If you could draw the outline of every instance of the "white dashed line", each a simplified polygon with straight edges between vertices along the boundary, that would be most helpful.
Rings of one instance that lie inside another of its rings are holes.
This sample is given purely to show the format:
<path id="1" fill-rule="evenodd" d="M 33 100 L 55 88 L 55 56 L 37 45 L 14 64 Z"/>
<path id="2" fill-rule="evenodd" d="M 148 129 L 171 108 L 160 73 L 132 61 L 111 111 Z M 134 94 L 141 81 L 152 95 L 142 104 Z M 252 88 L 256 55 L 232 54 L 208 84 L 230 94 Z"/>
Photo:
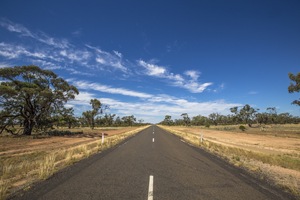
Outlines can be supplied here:
<path id="1" fill-rule="evenodd" d="M 155 139 L 153 137 L 152 141 L 153 143 Z"/>
<path id="2" fill-rule="evenodd" d="M 149 183 L 148 196 L 148 200 L 153 200 L 153 180 L 154 178 L 151 174 L 149 178 Z"/>

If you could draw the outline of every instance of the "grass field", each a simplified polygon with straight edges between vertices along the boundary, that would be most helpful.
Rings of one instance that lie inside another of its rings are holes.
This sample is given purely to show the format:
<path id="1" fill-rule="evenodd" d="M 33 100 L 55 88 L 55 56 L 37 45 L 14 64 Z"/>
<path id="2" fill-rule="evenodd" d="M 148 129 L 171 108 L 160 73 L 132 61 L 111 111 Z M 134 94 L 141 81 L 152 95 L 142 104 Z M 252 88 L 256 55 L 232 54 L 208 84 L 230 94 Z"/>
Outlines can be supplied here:
<path id="1" fill-rule="evenodd" d="M 115 145 L 130 136 L 137 133 L 147 126 L 143 127 L 130 127 L 108 128 L 97 128 L 93 130 L 88 128 L 80 129 L 73 129 L 70 131 L 82 131 L 83 134 L 68 136 L 54 136 L 48 137 L 44 136 L 8 137 L 0 137 L 0 200 L 5 199 L 10 194 L 22 189 L 28 189 L 33 182 L 46 179 L 59 170 L 91 155 L 95 153 L 100 152 Z M 102 133 L 106 134 L 104 142 L 102 145 Z M 64 130 L 62 127 L 60 130 Z"/>
<path id="2" fill-rule="evenodd" d="M 267 126 L 262 129 L 258 127 L 248 128 L 244 132 L 238 129 L 239 126 L 211 126 L 210 128 L 200 127 L 165 126 L 160 126 L 172 133 L 177 135 L 193 145 L 198 146 L 226 160 L 236 166 L 241 167 L 258 177 L 266 180 L 286 191 L 292 193 L 300 199 L 300 125 L 273 125 L 271 126 Z M 201 134 L 202 136 L 202 143 L 201 140 Z"/>

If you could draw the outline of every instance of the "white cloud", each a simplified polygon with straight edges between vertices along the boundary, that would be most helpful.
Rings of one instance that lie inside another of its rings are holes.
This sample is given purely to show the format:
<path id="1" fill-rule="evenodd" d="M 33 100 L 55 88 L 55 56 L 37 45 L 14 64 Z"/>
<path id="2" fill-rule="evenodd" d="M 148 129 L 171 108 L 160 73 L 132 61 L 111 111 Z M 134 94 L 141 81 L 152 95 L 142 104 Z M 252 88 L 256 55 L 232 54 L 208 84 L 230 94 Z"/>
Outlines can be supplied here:
<path id="1" fill-rule="evenodd" d="M 129 74 L 130 70 L 126 66 L 126 62 L 124 62 L 122 53 L 115 50 L 111 53 L 89 45 L 85 45 L 81 47 L 70 43 L 68 40 L 55 38 L 51 37 L 42 31 L 34 32 L 30 30 L 21 24 L 17 24 L 5 19 L 0 19 L 0 26 L 11 32 L 17 33 L 19 36 L 24 37 L 31 38 L 30 43 L 36 41 L 39 45 L 31 45 L 29 47 L 21 43 L 17 44 L 0 42 L 0 56 L 9 60 L 16 59 L 24 61 L 24 58 L 33 62 L 33 63 L 46 64 L 48 65 L 40 67 L 56 69 L 56 66 L 71 66 L 75 64 L 78 66 L 82 66 L 91 70 L 103 70 L 111 72 L 118 70 L 124 73 L 124 75 Z M 83 71 L 79 74 L 84 74 L 89 75 L 83 67 Z M 77 69 L 76 73 L 80 73 Z"/>
<path id="2" fill-rule="evenodd" d="M 97 83 L 93 83 L 85 81 L 78 81 L 72 80 L 72 84 L 80 89 L 89 90 L 93 90 L 102 92 L 106 93 L 115 94 L 120 94 L 120 95 L 136 97 L 141 98 L 149 98 L 153 96 L 151 95 L 146 93 L 138 92 L 122 88 L 114 88 L 110 86 L 104 85 Z"/>
<path id="3" fill-rule="evenodd" d="M 0 25 L 10 31 L 13 32 L 19 33 L 23 36 L 33 37 L 33 35 L 27 28 L 22 25 L 13 23 L 10 21 L 6 19 L 3 19 L 3 17 L 0 21 Z"/>
<path id="4" fill-rule="evenodd" d="M 127 73 L 128 71 L 128 69 L 125 65 L 122 59 L 122 54 L 116 51 L 113 51 L 113 54 L 102 50 L 100 48 L 94 47 L 90 45 L 84 45 L 87 47 L 92 50 L 94 50 L 95 56 L 95 62 L 101 65 L 97 67 L 100 67 L 101 69 L 104 67 L 111 69 L 112 66 L 114 68 L 112 69 L 123 71 L 121 72 Z"/>
<path id="5" fill-rule="evenodd" d="M 119 116 L 132 115 L 132 114 L 141 119 L 147 120 L 147 122 L 151 122 L 155 123 L 163 120 L 165 115 L 170 115 L 174 118 L 181 118 L 181 113 L 188 113 L 190 117 L 192 117 L 200 114 L 206 116 L 214 112 L 217 112 L 225 115 L 230 113 L 229 108 L 236 106 L 241 106 L 241 104 L 232 103 L 228 103 L 223 100 L 203 102 L 189 101 L 185 99 L 181 99 L 163 94 L 157 95 L 149 95 L 149 98 L 144 98 L 137 100 L 139 101 L 131 102 L 121 101 L 116 99 L 110 98 L 98 98 L 99 95 L 88 92 L 81 92 L 76 98 L 75 100 L 68 102 L 69 106 L 71 106 L 75 109 L 77 113 L 81 114 L 84 110 L 90 109 L 90 99 L 97 98 L 104 104 L 109 106 L 111 112 L 115 113 Z"/>
<path id="6" fill-rule="evenodd" d="M 122 58 L 122 53 L 119 52 L 114 50 L 113 52 L 116 54 L 114 55 L 116 55 L 120 58 Z"/>
<path id="7" fill-rule="evenodd" d="M 214 83 L 210 83 L 212 82 L 202 83 L 198 82 L 198 79 L 200 75 L 200 72 L 193 70 L 189 70 L 184 73 L 189 79 L 185 79 L 182 75 L 170 73 L 165 67 L 156 65 L 151 63 L 148 63 L 142 60 L 138 60 L 138 65 L 139 65 L 146 69 L 146 70 L 145 74 L 149 76 L 157 77 L 165 79 L 169 81 L 169 84 L 178 87 L 186 89 L 189 91 L 193 93 L 202 93 L 208 87 Z"/>
<path id="8" fill-rule="evenodd" d="M 68 40 L 64 39 L 57 39 L 53 38 L 42 32 L 34 33 L 22 25 L 20 24 L 14 23 L 9 20 L 5 19 L 2 18 L 0 21 L 0 26 L 1 26 L 7 29 L 8 31 L 13 32 L 19 33 L 21 36 L 28 37 L 32 38 L 38 41 L 57 48 L 67 48 L 69 47 L 69 43 Z"/>
<path id="9" fill-rule="evenodd" d="M 256 91 L 251 91 L 247 93 L 250 95 L 255 95 L 259 93 Z"/>
<path id="10" fill-rule="evenodd" d="M 189 76 L 190 78 L 191 76 L 191 79 L 196 81 L 196 79 L 197 81 L 200 75 L 200 72 L 193 70 L 189 70 L 185 72 L 185 75 Z"/>
<path id="11" fill-rule="evenodd" d="M 146 69 L 146 74 L 150 76 L 165 77 L 166 77 L 166 74 L 167 70 L 163 67 L 155 65 L 150 63 L 146 63 L 145 61 L 141 60 L 140 61 L 139 59 L 138 64 Z"/>

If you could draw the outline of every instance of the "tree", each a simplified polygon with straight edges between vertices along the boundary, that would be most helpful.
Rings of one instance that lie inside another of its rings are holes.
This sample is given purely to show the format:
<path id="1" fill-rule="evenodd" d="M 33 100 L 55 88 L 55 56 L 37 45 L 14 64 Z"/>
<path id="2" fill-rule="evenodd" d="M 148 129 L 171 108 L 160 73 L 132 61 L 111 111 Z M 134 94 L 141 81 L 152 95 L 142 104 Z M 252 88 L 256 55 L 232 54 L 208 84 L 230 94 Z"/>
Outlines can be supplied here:
<path id="1" fill-rule="evenodd" d="M 295 75 L 291 73 L 289 73 L 289 78 L 295 83 L 290 83 L 290 86 L 288 88 L 289 93 L 300 92 L 300 73 L 299 73 L 296 75 Z M 296 105 L 300 106 L 300 99 L 299 100 L 295 100 L 291 103 L 293 104 L 297 104 Z"/>
<path id="2" fill-rule="evenodd" d="M 208 116 L 212 123 L 217 126 L 218 124 L 219 119 L 220 121 L 220 114 L 218 113 L 212 113 Z"/>
<path id="3" fill-rule="evenodd" d="M 235 114 L 236 120 L 238 122 L 242 122 L 246 123 L 250 127 L 252 126 L 252 122 L 255 116 L 255 114 L 257 111 L 257 109 L 255 109 L 249 105 L 247 104 L 244 106 L 239 110 L 238 107 L 236 107 L 230 108 L 230 111 Z"/>
<path id="4" fill-rule="evenodd" d="M 124 120 L 125 125 L 130 126 L 131 126 L 136 122 L 136 118 L 132 115 L 130 116 L 126 116 L 122 117 L 123 122 Z"/>
<path id="5" fill-rule="evenodd" d="M 42 124 L 54 115 L 64 108 L 64 104 L 69 100 L 75 98 L 75 95 L 79 93 L 76 87 L 68 84 L 64 79 L 60 78 L 53 72 L 48 70 L 44 70 L 36 66 L 30 65 L 32 66 L 21 66 L 1 68 L 0 71 L 0 78 L 3 80 L 0 85 L 0 108 L 2 109 L 0 113 L 1 126 L 0 133 L 1 133 L 5 130 L 14 133 L 14 131 L 8 127 L 13 127 L 17 119 L 22 121 L 23 135 L 31 135 L 33 130 L 37 125 Z"/>
<path id="6" fill-rule="evenodd" d="M 117 116 L 114 123 L 116 127 L 117 126 L 121 126 L 122 125 L 122 121 L 120 117 L 118 116 Z"/>
<path id="7" fill-rule="evenodd" d="M 67 124 L 69 129 L 77 122 L 77 120 L 74 116 L 74 109 L 72 108 L 64 108 L 60 114 L 60 119 L 61 121 L 66 123 Z"/>
<path id="8" fill-rule="evenodd" d="M 190 123 L 190 119 L 187 113 L 184 113 L 180 115 L 184 118 L 183 119 L 185 126 L 188 126 Z"/>
<path id="9" fill-rule="evenodd" d="M 94 129 L 95 125 L 95 117 L 98 115 L 103 113 L 103 110 L 101 102 L 97 99 L 92 99 L 91 98 L 90 103 L 92 106 L 92 110 L 86 111 L 82 113 L 82 114 L 85 119 L 87 123 L 91 128 L 92 129 Z"/>
<path id="10" fill-rule="evenodd" d="M 173 118 L 169 115 L 166 115 L 164 120 L 162 122 L 163 125 L 172 125 L 173 124 L 173 120 L 170 118 Z"/>
<path id="11" fill-rule="evenodd" d="M 269 107 L 267 108 L 268 114 L 269 121 L 270 119 L 272 123 L 275 124 L 277 123 L 277 111 L 276 107 Z"/>
<path id="12" fill-rule="evenodd" d="M 114 121 L 114 117 L 117 115 L 114 114 L 105 114 L 104 117 L 103 121 L 104 119 L 104 126 L 111 126 L 112 125 Z"/>

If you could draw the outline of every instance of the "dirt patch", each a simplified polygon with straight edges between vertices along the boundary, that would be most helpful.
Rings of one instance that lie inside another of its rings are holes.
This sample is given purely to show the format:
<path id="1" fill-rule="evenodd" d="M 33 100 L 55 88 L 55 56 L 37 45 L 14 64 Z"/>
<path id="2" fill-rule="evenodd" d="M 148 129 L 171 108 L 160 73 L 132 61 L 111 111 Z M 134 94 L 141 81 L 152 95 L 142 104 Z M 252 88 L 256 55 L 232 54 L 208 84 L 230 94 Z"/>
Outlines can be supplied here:
<path id="1" fill-rule="evenodd" d="M 57 149 L 67 148 L 90 142 L 99 138 L 102 137 L 102 133 L 105 133 L 106 137 L 120 134 L 136 129 L 136 127 L 122 127 L 120 128 L 113 128 L 107 129 L 109 128 L 103 129 L 97 128 L 93 130 L 87 128 L 83 129 L 73 129 L 70 131 L 82 131 L 83 134 L 74 135 L 70 136 L 59 136 L 43 137 L 38 139 L 33 137 L 21 137 L 17 138 L 7 137 L 0 137 L 0 157 L 5 157 L 18 156 L 21 154 L 31 153 L 37 151 L 49 151 Z"/>
<path id="2" fill-rule="evenodd" d="M 283 136 L 285 135 L 279 136 L 262 134 L 262 135 L 257 134 L 241 133 L 234 132 L 228 131 L 223 131 L 203 129 L 194 127 L 172 127 L 172 129 L 192 134 L 200 137 L 200 134 L 203 134 L 203 138 L 220 144 L 237 147 L 245 149 L 264 153 L 275 154 L 296 154 L 300 156 L 300 138 L 294 138 Z"/>
<path id="3" fill-rule="evenodd" d="M 58 136 L 37 135 L 22 137 L 0 137 L 0 199 L 4 199 L 8 195 L 28 187 L 33 183 L 39 180 L 43 180 L 49 177 L 56 172 L 93 154 L 103 151 L 116 145 L 125 139 L 135 134 L 148 127 L 148 126 L 141 127 L 105 128 L 106 129 L 98 128 L 93 130 L 89 129 L 75 130 L 70 130 L 73 132 L 82 132 L 78 135 Z M 105 140 L 101 141 L 102 133 L 105 133 Z"/>
<path id="4" fill-rule="evenodd" d="M 171 126 L 173 127 L 161 126 L 191 143 L 207 150 L 227 160 L 234 165 L 245 169 L 259 178 L 267 180 L 270 183 L 294 195 L 300 199 L 300 169 L 299 165 L 300 161 L 300 146 L 299 129 L 293 132 L 289 130 L 289 134 L 277 132 L 275 133 L 270 132 L 259 134 L 259 131 L 253 131 L 249 133 L 234 131 L 229 131 L 211 130 L 199 127 L 181 127 Z M 200 142 L 201 134 L 203 137 L 203 143 Z"/>

